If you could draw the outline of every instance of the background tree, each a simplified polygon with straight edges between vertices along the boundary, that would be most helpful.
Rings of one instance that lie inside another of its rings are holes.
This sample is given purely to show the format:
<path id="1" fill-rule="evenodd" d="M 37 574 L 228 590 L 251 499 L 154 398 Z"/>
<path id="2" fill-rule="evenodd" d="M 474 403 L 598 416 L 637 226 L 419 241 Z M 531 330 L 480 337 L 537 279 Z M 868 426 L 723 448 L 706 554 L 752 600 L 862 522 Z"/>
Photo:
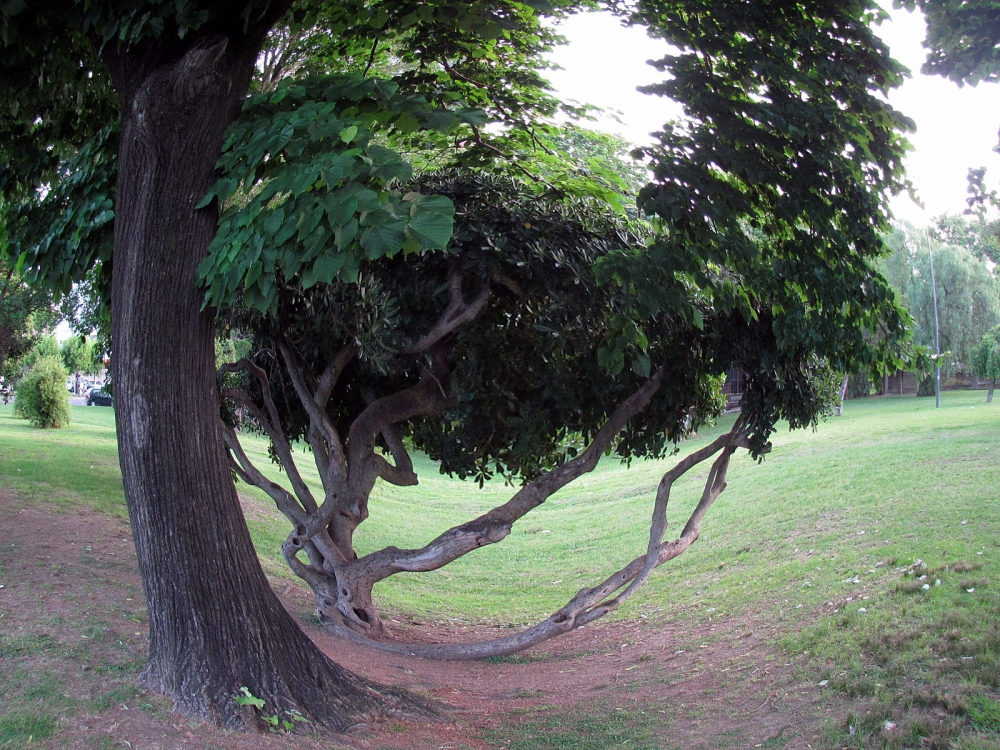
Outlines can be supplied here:
<path id="1" fill-rule="evenodd" d="M 990 381 L 987 396 L 987 403 L 991 403 L 997 379 L 1000 379 L 1000 324 L 983 335 L 981 340 L 973 350 L 972 355 L 972 365 L 976 374 L 986 378 Z"/>
<path id="2" fill-rule="evenodd" d="M 54 334 L 50 333 L 45 333 L 38 337 L 34 345 L 23 361 L 24 366 L 30 367 L 38 360 L 51 357 L 60 358 L 60 347 Z"/>
<path id="3" fill-rule="evenodd" d="M 63 342 L 60 348 L 60 356 L 67 371 L 71 374 L 75 373 L 88 374 L 97 372 L 93 367 L 96 363 L 93 343 L 85 336 L 72 336 Z"/>
<path id="4" fill-rule="evenodd" d="M 940 364 L 945 372 L 954 372 L 958 364 L 972 366 L 972 352 L 984 333 L 1000 320 L 1000 286 L 986 259 L 978 259 L 968 248 L 958 245 L 945 245 L 931 238 L 928 249 L 928 235 L 910 226 L 896 228 L 887 241 L 895 248 L 893 254 L 887 261 L 888 273 L 915 321 L 914 341 L 933 350 L 935 343 L 935 316 L 930 267 L 932 253 L 937 287 L 938 318 L 941 352 L 950 351 L 952 355 Z"/>
<path id="5" fill-rule="evenodd" d="M 366 80 L 335 133 L 323 129 L 319 111 L 337 109 L 323 84 L 272 89 L 270 96 L 309 96 L 292 116 L 292 129 L 312 118 L 317 141 L 350 143 L 372 123 L 411 133 L 417 142 L 407 153 L 439 153 L 467 168 L 519 171 L 541 190 L 583 195 L 594 185 L 546 151 L 545 129 L 535 125 L 558 108 L 536 73 L 538 56 L 552 38 L 532 5 L 514 2 L 433 4 L 390 0 L 370 3 L 214 2 L 55 3 L 0 5 L 3 74 L 16 105 L 0 113 L 4 215 L 12 236 L 4 252 L 18 257 L 32 280 L 66 291 L 99 262 L 105 269 L 113 257 L 111 321 L 123 480 L 149 607 L 151 644 L 143 682 L 173 697 L 178 710 L 236 727 L 248 721 L 231 697 L 244 684 L 277 711 L 297 710 L 317 723 L 339 728 L 388 710 L 420 710 L 419 702 L 366 684 L 332 664 L 304 637 L 270 591 L 254 555 L 225 460 L 214 389 L 214 319 L 195 283 L 196 269 L 216 235 L 210 295 L 243 287 L 257 310 L 268 310 L 298 272 L 319 283 L 359 280 L 365 263 L 445 246 L 446 203 L 393 190 L 349 187 L 403 163 L 369 141 L 356 144 L 367 159 L 297 165 L 278 186 L 298 210 L 262 226 L 280 207 L 246 195 L 245 225 L 219 220 L 218 201 L 199 201 L 214 183 L 227 128 L 237 120 L 268 33 L 288 10 L 322 9 L 316 16 L 349 61 L 393 39 L 417 39 L 399 57 L 404 69 L 390 86 Z M 660 147 L 650 150 L 657 183 L 639 195 L 643 211 L 658 218 L 661 239 L 646 249 L 608 254 L 595 281 L 610 286 L 626 314 L 613 317 L 597 363 L 612 376 L 653 366 L 637 321 L 673 319 L 700 331 L 708 308 L 716 316 L 707 336 L 718 362 L 744 361 L 750 377 L 740 432 L 759 455 L 779 417 L 801 426 L 816 419 L 826 401 L 816 378 L 827 362 L 841 369 L 886 361 L 904 328 L 887 288 L 872 272 L 887 191 L 898 188 L 904 121 L 881 98 L 901 74 L 868 28 L 873 13 L 864 2 L 832 6 L 762 1 L 720 15 L 715 3 L 638 3 L 633 19 L 683 51 L 660 63 L 674 78 L 654 91 L 684 101 L 693 124 L 664 129 Z M 679 545 L 652 542 L 636 580 Z M 549 159 L 541 178 L 517 162 L 530 146 Z M 241 231 L 271 233 L 268 246 L 236 242 Z M 285 136 L 263 132 L 253 147 L 263 155 Z M 437 124 L 432 109 L 412 97 L 458 111 Z M 481 110 L 498 127 L 483 128 L 463 105 Z M 229 137 L 254 138 L 243 119 Z M 218 264 L 220 247 L 234 250 L 228 268 Z M 886 333 L 870 346 L 862 331 L 875 328 Z M 246 114 L 266 120 L 267 101 Z M 309 252 L 292 251 L 319 231 Z M 229 196 L 231 189 L 217 185 L 211 196 Z M 696 519 L 683 545 L 697 537 Z M 720 448 L 728 455 L 743 438 Z"/>
<path id="6" fill-rule="evenodd" d="M 989 222 L 980 217 L 954 216 L 944 215 L 935 219 L 935 227 L 931 230 L 932 236 L 943 244 L 955 245 L 967 248 L 979 261 L 989 261 L 994 264 L 1000 262 L 1000 220 Z"/>
<path id="7" fill-rule="evenodd" d="M 616 135 L 593 130 L 574 123 L 569 123 L 555 131 L 551 138 L 551 143 L 563 163 L 573 164 L 579 172 L 620 194 L 620 206 L 633 218 L 637 218 L 636 198 L 640 190 L 649 182 L 650 176 L 643 162 L 631 153 L 635 149 L 635 145 Z"/>
<path id="8" fill-rule="evenodd" d="M 42 331 L 55 324 L 55 313 L 50 294 L 43 290 L 30 287 L 7 261 L 0 257 L 0 374 L 9 385 L 20 377 L 23 359 L 33 347 Z"/>

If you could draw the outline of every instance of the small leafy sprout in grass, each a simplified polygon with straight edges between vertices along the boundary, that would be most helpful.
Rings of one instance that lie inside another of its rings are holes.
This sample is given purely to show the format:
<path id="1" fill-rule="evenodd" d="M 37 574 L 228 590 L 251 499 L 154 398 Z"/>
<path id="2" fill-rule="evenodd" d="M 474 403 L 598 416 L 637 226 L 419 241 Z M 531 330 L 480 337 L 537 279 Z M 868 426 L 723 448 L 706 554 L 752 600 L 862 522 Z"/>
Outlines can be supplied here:
<path id="1" fill-rule="evenodd" d="M 987 578 L 981 578 L 977 579 L 964 579 L 959 584 L 959 588 L 966 591 L 974 590 L 978 588 L 985 588 L 989 582 Z"/>
<path id="2" fill-rule="evenodd" d="M 982 694 L 969 697 L 966 702 L 966 712 L 972 726 L 979 731 L 1000 733 L 1000 703 L 986 695 Z"/>
<path id="3" fill-rule="evenodd" d="M 977 571 L 983 567 L 982 562 L 976 562 L 958 561 L 944 567 L 944 570 L 959 573 L 964 573 Z"/>
<path id="4" fill-rule="evenodd" d="M 265 701 L 255 695 L 245 686 L 240 686 L 240 694 L 232 696 L 239 706 L 253 706 L 257 711 L 260 717 L 268 726 L 269 731 L 276 732 L 281 731 L 290 732 L 294 730 L 296 722 L 308 723 L 309 720 L 304 717 L 295 709 L 283 712 L 284 717 L 280 714 L 269 715 L 264 713 Z"/>
<path id="5" fill-rule="evenodd" d="M 904 578 L 896 583 L 896 591 L 903 594 L 914 594 L 920 592 L 923 587 L 923 583 L 918 580 L 910 578 Z"/>

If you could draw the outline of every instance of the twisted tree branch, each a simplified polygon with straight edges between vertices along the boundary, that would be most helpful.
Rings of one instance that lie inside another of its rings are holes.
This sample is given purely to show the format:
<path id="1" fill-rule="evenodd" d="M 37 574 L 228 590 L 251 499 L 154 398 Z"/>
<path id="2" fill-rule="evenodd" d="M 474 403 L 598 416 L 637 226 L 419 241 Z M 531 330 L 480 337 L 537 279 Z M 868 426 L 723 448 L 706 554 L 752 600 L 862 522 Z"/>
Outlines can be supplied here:
<path id="1" fill-rule="evenodd" d="M 248 410 L 253 418 L 267 434 L 288 476 L 294 491 L 306 512 L 313 512 L 317 507 L 314 497 L 301 476 L 293 457 L 291 447 L 284 435 L 279 422 L 268 420 L 249 396 L 241 389 L 222 390 L 222 398 L 237 402 Z M 265 389 L 265 402 L 273 416 L 277 416 L 267 388 L 267 377 L 260 368 L 248 363 L 253 368 L 259 371 L 263 378 L 262 384 Z M 235 432 L 232 432 L 232 438 L 238 443 Z M 240 463 L 246 467 L 246 463 L 241 458 Z"/>
<path id="2" fill-rule="evenodd" d="M 737 448 L 749 448 L 748 432 L 744 428 L 744 419 L 740 417 L 731 430 L 711 443 L 686 457 L 664 474 L 658 487 L 650 531 L 650 540 L 645 554 L 636 558 L 595 587 L 582 589 L 565 605 L 545 620 L 532 627 L 506 637 L 476 643 L 428 645 L 374 641 L 337 623 L 325 621 L 327 628 L 341 637 L 382 650 L 428 658 L 464 660 L 512 654 L 589 623 L 616 609 L 644 583 L 653 569 L 685 552 L 700 535 L 700 523 L 706 512 L 726 486 L 725 479 L 731 457 Z M 661 542 L 666 526 L 666 510 L 673 483 L 690 469 L 721 451 L 709 473 L 701 499 L 689 518 L 680 537 L 668 543 Z M 607 598 L 624 587 L 622 593 L 611 599 Z"/>
<path id="3" fill-rule="evenodd" d="M 358 580 L 374 583 L 400 571 L 421 572 L 437 569 L 477 548 L 498 542 L 509 535 L 513 524 L 560 489 L 584 474 L 593 470 L 602 456 L 629 420 L 645 409 L 660 386 L 663 373 L 658 371 L 635 392 L 619 405 L 585 450 L 577 456 L 525 485 L 506 503 L 470 521 L 448 530 L 420 549 L 406 550 L 390 547 L 367 555 L 356 563 L 359 569 Z"/>

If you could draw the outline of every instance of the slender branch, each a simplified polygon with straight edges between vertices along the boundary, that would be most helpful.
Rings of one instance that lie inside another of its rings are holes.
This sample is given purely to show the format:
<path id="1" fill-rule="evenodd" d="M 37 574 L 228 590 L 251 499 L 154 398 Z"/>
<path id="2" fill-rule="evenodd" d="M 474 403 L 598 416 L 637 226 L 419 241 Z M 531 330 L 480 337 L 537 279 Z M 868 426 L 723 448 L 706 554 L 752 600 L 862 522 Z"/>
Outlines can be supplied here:
<path id="1" fill-rule="evenodd" d="M 363 77 L 367 78 L 376 58 L 380 37 L 377 35 L 373 40 L 368 60 L 363 73 Z"/>
<path id="2" fill-rule="evenodd" d="M 312 423 L 319 430 L 327 445 L 327 449 L 316 455 L 320 459 L 329 454 L 333 462 L 331 466 L 324 466 L 324 486 L 328 493 L 334 490 L 333 483 L 328 484 L 328 480 L 333 479 L 335 468 L 341 476 L 347 475 L 347 464 L 339 435 L 324 409 L 320 407 L 305 380 L 304 372 L 308 372 L 308 376 L 312 379 L 312 374 L 295 348 L 283 337 L 279 340 L 278 345 L 294 388 Z M 313 390 L 318 390 L 319 384 Z"/>
<path id="3" fill-rule="evenodd" d="M 280 511 L 298 528 L 302 528 L 308 518 L 296 497 L 276 483 L 270 480 L 260 472 L 247 456 L 234 430 L 224 425 L 222 430 L 225 443 L 230 452 L 230 459 L 240 476 L 244 481 L 261 489 L 271 497 Z"/>
<path id="4" fill-rule="evenodd" d="M 268 413 L 270 425 L 274 431 L 281 433 L 280 418 L 272 397 L 267 373 L 261 368 L 247 358 L 243 358 L 235 363 L 222 365 L 217 372 L 222 373 L 246 372 L 257 379 L 261 385 L 264 402 Z M 280 438 L 284 439 L 283 433 Z"/>
<path id="5" fill-rule="evenodd" d="M 239 463 L 237 459 L 231 453 L 227 451 L 227 457 L 230 468 L 238 477 L 241 480 L 248 484 L 253 484 L 252 480 Z"/>
<path id="6" fill-rule="evenodd" d="M 486 304 L 490 296 L 490 287 L 487 283 L 471 303 L 466 303 L 462 293 L 462 283 L 463 279 L 460 270 L 454 269 L 449 276 L 450 303 L 432 329 L 411 346 L 403 350 L 405 354 L 424 353 L 446 336 L 461 326 L 473 320 L 481 311 Z"/>
<path id="7" fill-rule="evenodd" d="M 239 389 L 227 390 L 221 392 L 223 398 L 235 401 L 246 408 L 254 419 L 261 427 L 270 440 L 275 451 L 287 474 L 295 492 L 306 511 L 312 513 L 318 508 L 313 496 L 300 474 L 292 453 L 291 447 L 284 435 L 279 423 L 272 423 L 265 417 L 256 404 L 245 392 Z M 265 401 L 273 407 L 267 387 L 265 374 L 263 385 L 265 389 Z"/>
<path id="8" fill-rule="evenodd" d="M 337 352 L 334 358 L 323 372 L 317 386 L 314 400 L 319 409 L 325 410 L 333 390 L 346 366 L 352 361 L 355 355 L 355 348 L 351 346 L 345 346 Z"/>

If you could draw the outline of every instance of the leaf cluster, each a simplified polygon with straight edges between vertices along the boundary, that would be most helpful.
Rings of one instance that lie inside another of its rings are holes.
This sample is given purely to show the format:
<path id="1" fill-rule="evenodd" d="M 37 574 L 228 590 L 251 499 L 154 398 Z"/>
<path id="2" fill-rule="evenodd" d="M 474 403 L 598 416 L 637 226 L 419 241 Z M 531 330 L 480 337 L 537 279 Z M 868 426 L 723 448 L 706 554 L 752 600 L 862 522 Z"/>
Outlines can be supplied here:
<path id="1" fill-rule="evenodd" d="M 968 83 L 974 86 L 981 82 L 992 82 L 1000 80 L 1000 20 L 994 0 L 894 0 L 894 6 L 912 11 L 918 8 L 923 12 L 927 25 L 927 36 L 923 44 L 928 50 L 927 58 L 922 68 L 923 73 L 941 75 L 961 85 Z"/>
<path id="2" fill-rule="evenodd" d="M 250 99 L 240 120 L 230 128 L 219 167 L 224 175 L 198 205 L 203 207 L 216 198 L 229 204 L 220 217 L 219 231 L 198 271 L 207 290 L 206 303 L 225 305 L 240 288 L 244 303 L 264 312 L 278 302 L 278 290 L 295 280 L 305 289 L 338 278 L 348 282 L 357 280 L 361 261 L 444 248 L 450 235 L 452 207 L 445 198 L 390 188 L 391 184 L 409 180 L 413 170 L 397 153 L 378 142 L 375 133 L 382 129 L 410 132 L 422 128 L 450 129 L 479 116 L 468 110 L 442 111 L 429 107 L 420 97 L 402 94 L 394 82 L 348 74 L 281 83 L 275 90 Z"/>
<path id="3" fill-rule="evenodd" d="M 901 82 L 904 71 L 870 29 L 879 12 L 862 1 L 832 4 L 773 0 L 732 4 L 722 14 L 713 2 L 665 2 L 657 0 L 637 3 L 633 19 L 678 49 L 655 64 L 672 77 L 645 90 L 681 101 L 688 119 L 657 133 L 659 144 L 642 150 L 651 160 L 654 182 L 639 193 L 639 208 L 659 220 L 660 237 L 641 262 L 646 274 L 628 273 L 624 259 L 615 276 L 648 279 L 628 285 L 639 309 L 674 309 L 697 320 L 677 279 L 685 279 L 706 297 L 716 322 L 730 325 L 755 346 L 736 357 L 747 374 L 748 402 L 762 405 L 752 423 L 759 448 L 777 418 L 808 423 L 817 417 L 814 380 L 821 360 L 840 372 L 891 361 L 906 333 L 906 315 L 896 307 L 892 290 L 873 267 L 885 250 L 879 231 L 887 225 L 887 195 L 906 188 L 901 162 L 912 123 L 885 103 L 884 94 Z M 721 350 L 738 355 L 742 344 L 720 329 Z"/>
<path id="4" fill-rule="evenodd" d="M 441 462 L 443 471 L 482 480 L 495 473 L 528 477 L 571 456 L 602 426 L 616 406 L 627 397 L 656 369 L 665 369 L 662 395 L 622 433 L 615 447 L 620 456 L 662 455 L 676 440 L 720 409 L 718 374 L 706 360 L 701 331 L 671 316 L 632 322 L 633 338 L 615 339 L 625 313 L 614 290 L 597 282 L 595 268 L 610 252 L 643 246 L 646 238 L 617 215 L 591 200 L 542 199 L 516 179 L 459 171 L 423 175 L 408 188 L 447 196 L 455 205 L 455 229 L 446 253 L 421 253 L 408 258 L 386 257 L 364 262 L 356 284 L 339 279 L 288 295 L 273 314 L 238 317 L 234 325 L 252 329 L 257 337 L 257 363 L 268 370 L 286 435 L 302 437 L 309 421 L 272 353 L 279 334 L 295 345 L 312 372 L 320 372 L 345 346 L 358 354 L 341 375 L 330 406 L 331 417 L 343 434 L 368 402 L 415 385 L 430 366 L 428 356 L 446 357 L 449 366 L 440 383 L 445 402 L 440 410 L 400 426 L 412 444 Z M 424 354 L 412 346 L 438 322 L 451 301 L 450 280 L 460 274 L 464 298 L 471 299 L 489 287 L 490 299 L 479 314 Z M 602 350 L 616 347 L 632 367 L 609 373 Z"/>

